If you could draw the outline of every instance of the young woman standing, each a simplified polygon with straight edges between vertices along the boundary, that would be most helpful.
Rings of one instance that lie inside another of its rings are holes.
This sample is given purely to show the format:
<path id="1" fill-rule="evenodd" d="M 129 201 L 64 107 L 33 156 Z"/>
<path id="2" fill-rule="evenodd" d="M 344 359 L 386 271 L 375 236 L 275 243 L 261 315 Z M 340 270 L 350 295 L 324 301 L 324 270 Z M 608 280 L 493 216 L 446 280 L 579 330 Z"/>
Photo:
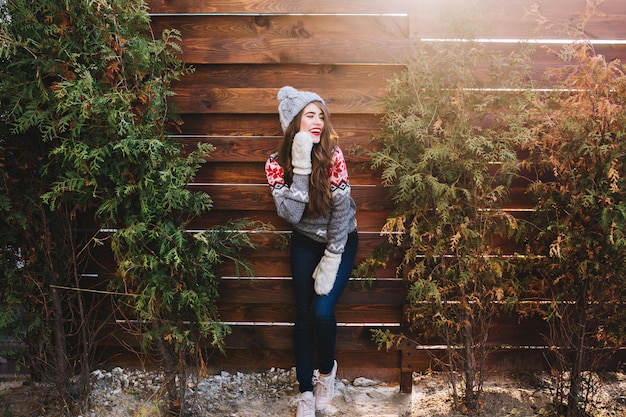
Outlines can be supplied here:
<path id="1" fill-rule="evenodd" d="M 330 119 L 330 114 L 322 98 L 314 93 L 285 86 L 278 92 L 280 122 L 284 135 L 277 152 L 271 155 L 264 166 L 278 215 L 293 226 L 290 248 L 291 266 L 297 309 L 294 332 L 294 347 L 297 379 L 300 393 L 297 399 L 297 417 L 314 417 L 316 409 L 324 409 L 333 398 L 337 365 L 335 351 L 337 327 L 334 309 L 338 299 L 346 285 L 353 267 L 358 243 L 355 214 L 356 206 L 351 196 L 346 164 Z M 315 370 L 315 351 L 319 370 Z"/>

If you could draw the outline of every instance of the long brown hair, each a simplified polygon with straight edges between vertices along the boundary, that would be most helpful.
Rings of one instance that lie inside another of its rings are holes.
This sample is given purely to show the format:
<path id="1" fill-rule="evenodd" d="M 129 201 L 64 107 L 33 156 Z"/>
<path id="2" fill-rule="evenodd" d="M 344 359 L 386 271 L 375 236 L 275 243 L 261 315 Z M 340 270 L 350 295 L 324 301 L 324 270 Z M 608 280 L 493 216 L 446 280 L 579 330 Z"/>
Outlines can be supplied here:
<path id="1" fill-rule="evenodd" d="M 312 156 L 312 172 L 310 176 L 309 193 L 309 202 L 307 206 L 307 210 L 308 214 L 314 217 L 323 217 L 329 214 L 332 203 L 329 178 L 329 170 L 333 154 L 338 142 L 338 137 L 330 121 L 330 113 L 325 105 L 317 100 L 313 102 L 319 106 L 324 116 L 324 125 L 321 134 L 319 143 L 313 145 Z M 284 170 L 286 183 L 291 185 L 293 177 L 292 156 L 292 144 L 295 134 L 299 131 L 301 119 L 304 111 L 300 111 L 287 127 L 278 151 L 277 160 Z"/>

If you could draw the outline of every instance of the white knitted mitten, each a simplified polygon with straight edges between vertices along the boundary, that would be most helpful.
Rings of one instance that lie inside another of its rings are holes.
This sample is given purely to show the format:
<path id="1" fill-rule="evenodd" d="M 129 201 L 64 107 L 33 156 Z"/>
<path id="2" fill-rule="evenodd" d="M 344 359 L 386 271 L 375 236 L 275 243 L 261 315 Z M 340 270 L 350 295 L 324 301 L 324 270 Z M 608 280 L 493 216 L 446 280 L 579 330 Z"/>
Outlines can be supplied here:
<path id="1" fill-rule="evenodd" d="M 306 175 L 310 174 L 312 165 L 311 158 L 311 153 L 313 145 L 313 138 L 308 132 L 302 131 L 297 133 L 294 137 L 292 145 L 292 159 L 293 171 L 295 174 Z"/>
<path id="2" fill-rule="evenodd" d="M 332 290 L 341 261 L 342 255 L 333 253 L 325 250 L 324 254 L 313 273 L 313 277 L 315 281 L 314 287 L 317 294 L 322 295 L 326 295 Z"/>

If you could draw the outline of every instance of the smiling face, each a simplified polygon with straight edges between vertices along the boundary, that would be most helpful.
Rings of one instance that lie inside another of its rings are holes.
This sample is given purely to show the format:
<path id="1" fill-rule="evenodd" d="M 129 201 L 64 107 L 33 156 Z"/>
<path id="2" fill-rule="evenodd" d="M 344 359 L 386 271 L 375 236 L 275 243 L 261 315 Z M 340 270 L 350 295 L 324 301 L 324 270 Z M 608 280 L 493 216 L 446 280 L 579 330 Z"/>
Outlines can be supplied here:
<path id="1" fill-rule="evenodd" d="M 318 103 L 312 102 L 307 105 L 302 111 L 299 131 L 306 131 L 310 133 L 313 138 L 313 143 L 319 143 L 323 127 L 324 127 L 324 114 Z"/>

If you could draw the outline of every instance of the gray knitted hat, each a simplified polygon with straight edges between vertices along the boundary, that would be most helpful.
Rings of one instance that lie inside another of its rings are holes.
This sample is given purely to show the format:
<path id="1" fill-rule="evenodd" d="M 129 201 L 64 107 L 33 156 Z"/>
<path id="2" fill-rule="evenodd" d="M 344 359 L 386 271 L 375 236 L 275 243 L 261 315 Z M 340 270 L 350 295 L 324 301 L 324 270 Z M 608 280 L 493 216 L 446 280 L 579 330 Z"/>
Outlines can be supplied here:
<path id="1" fill-rule="evenodd" d="M 318 101 L 324 104 L 324 100 L 318 95 L 312 92 L 304 91 L 299 91 L 290 86 L 284 86 L 279 91 L 277 95 L 279 102 L 278 108 L 281 125 L 283 132 L 285 132 L 288 126 L 300 111 L 310 103 L 314 101 Z"/>

